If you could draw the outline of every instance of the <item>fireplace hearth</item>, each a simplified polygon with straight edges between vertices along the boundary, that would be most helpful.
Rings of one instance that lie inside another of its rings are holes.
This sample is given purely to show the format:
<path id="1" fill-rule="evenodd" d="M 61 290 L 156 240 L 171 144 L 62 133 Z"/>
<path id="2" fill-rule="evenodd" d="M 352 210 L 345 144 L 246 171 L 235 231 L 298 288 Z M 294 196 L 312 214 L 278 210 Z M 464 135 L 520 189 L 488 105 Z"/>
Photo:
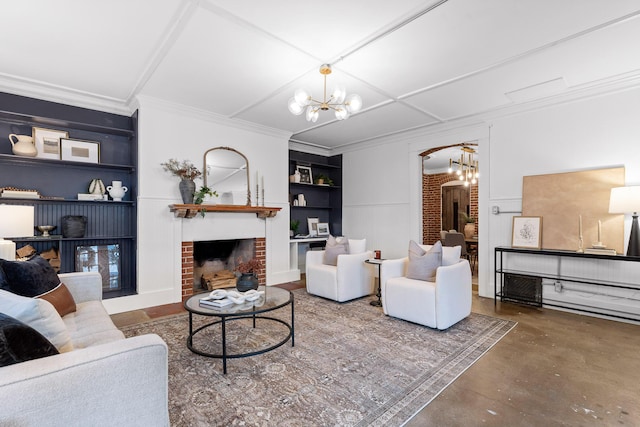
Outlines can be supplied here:
<path id="1" fill-rule="evenodd" d="M 252 258 L 258 258 L 266 267 L 266 238 L 248 238 L 246 239 L 232 239 L 189 242 L 182 242 L 182 295 L 183 301 L 195 294 L 208 291 L 207 280 L 213 277 L 221 281 L 216 284 L 220 287 L 229 287 L 234 285 L 235 281 L 233 274 L 237 263 L 246 261 Z M 266 275 L 264 269 L 258 276 L 260 285 L 266 285 Z"/>

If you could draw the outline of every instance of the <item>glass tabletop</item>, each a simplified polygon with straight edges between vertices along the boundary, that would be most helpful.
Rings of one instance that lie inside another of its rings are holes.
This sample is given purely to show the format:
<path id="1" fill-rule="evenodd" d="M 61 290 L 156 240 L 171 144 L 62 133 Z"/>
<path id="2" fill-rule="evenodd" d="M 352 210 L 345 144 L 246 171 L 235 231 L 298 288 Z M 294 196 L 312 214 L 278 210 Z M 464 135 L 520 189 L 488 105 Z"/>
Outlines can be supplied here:
<path id="1" fill-rule="evenodd" d="M 185 309 L 190 312 L 207 316 L 228 316 L 252 314 L 270 311 L 279 308 L 288 304 L 292 301 L 293 297 L 290 291 L 274 286 L 259 286 L 258 291 L 266 292 L 258 299 L 254 301 L 237 304 L 233 304 L 220 308 L 216 308 L 200 305 L 200 299 L 208 296 L 210 292 L 201 293 L 190 297 L 184 304 Z M 226 288 L 227 291 L 235 291 L 235 288 Z"/>

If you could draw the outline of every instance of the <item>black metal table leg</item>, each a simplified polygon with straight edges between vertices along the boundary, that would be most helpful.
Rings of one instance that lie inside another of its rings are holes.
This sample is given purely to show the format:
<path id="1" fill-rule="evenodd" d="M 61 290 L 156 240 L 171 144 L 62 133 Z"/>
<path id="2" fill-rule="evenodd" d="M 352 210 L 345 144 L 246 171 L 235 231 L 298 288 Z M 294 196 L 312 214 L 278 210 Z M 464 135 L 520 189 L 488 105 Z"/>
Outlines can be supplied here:
<path id="1" fill-rule="evenodd" d="M 222 335 L 222 351 L 223 369 L 223 373 L 226 374 L 227 372 L 227 359 L 226 338 L 226 318 L 222 317 L 221 323 Z"/>

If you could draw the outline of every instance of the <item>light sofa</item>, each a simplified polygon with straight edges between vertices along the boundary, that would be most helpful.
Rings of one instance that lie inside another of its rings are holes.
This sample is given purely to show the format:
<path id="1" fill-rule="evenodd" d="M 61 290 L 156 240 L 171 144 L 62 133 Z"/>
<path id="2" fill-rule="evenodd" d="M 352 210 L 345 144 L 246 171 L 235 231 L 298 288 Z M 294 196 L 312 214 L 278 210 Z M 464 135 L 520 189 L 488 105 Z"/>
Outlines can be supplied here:
<path id="1" fill-rule="evenodd" d="M 166 344 L 159 336 L 152 334 L 126 338 L 115 326 L 102 304 L 102 280 L 99 273 L 70 273 L 59 275 L 60 279 L 68 288 L 76 303 L 76 312 L 68 314 L 62 318 L 71 338 L 73 350 L 56 355 L 0 367 L 0 426 L 36 426 L 168 426 L 168 352 Z"/>

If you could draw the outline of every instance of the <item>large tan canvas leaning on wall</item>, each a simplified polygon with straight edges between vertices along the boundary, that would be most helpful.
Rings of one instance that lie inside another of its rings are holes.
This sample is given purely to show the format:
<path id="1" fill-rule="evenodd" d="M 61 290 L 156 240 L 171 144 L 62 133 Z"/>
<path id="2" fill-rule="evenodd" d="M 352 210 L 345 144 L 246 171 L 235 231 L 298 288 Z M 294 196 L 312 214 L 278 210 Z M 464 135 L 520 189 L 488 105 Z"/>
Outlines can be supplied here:
<path id="1" fill-rule="evenodd" d="M 619 253 L 623 253 L 624 245 L 624 215 L 608 213 L 610 193 L 611 188 L 625 185 L 625 167 L 613 168 L 523 177 L 523 193 L 522 216 L 543 216 L 542 247 L 548 249 L 556 249 L 577 250 L 579 243 L 579 216 L 582 216 L 584 248 L 590 248 L 598 239 L 598 219 L 602 224 L 601 238 L 603 244 Z"/>

